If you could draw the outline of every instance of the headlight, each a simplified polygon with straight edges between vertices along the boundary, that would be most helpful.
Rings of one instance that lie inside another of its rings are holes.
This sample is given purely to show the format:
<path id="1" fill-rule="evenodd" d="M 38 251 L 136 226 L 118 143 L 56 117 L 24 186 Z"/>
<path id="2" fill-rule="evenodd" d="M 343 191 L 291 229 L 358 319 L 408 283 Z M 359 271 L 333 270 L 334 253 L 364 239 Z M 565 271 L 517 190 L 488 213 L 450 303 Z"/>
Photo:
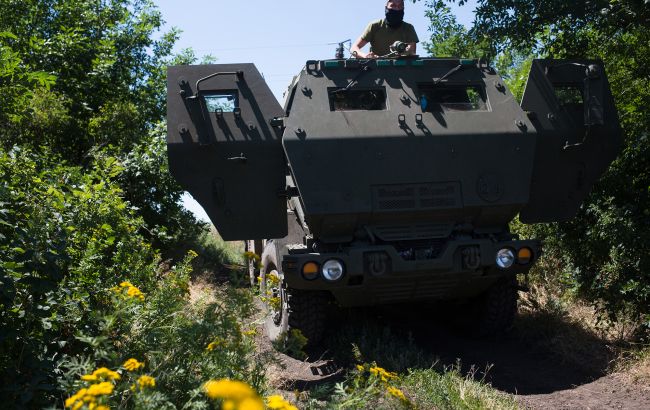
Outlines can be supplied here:
<path id="1" fill-rule="evenodd" d="M 505 248 L 498 251 L 496 258 L 496 262 L 499 267 L 503 269 L 509 268 L 513 265 L 515 261 L 515 257 L 514 252 L 510 249 Z"/>
<path id="2" fill-rule="evenodd" d="M 323 264 L 322 271 L 323 276 L 326 280 L 331 281 L 336 281 L 340 279 L 343 275 L 344 271 L 343 265 L 340 261 L 331 259 L 327 261 Z"/>

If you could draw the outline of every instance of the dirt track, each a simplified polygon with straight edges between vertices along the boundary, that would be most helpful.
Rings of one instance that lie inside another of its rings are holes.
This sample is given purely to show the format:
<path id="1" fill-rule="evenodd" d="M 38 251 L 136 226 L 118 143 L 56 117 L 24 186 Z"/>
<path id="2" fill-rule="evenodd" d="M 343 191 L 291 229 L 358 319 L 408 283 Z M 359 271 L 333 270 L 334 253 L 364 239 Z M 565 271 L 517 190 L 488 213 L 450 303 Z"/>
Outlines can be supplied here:
<path id="1" fill-rule="evenodd" d="M 376 321 L 381 326 L 390 327 L 394 334 L 410 335 L 419 348 L 438 358 L 441 364 L 448 365 L 462 364 L 462 371 L 484 379 L 497 389 L 514 396 L 523 408 L 538 409 L 650 409 L 650 387 L 635 382 L 624 374 L 605 374 L 609 363 L 605 359 L 570 365 L 566 364 L 522 341 L 516 330 L 507 337 L 496 340 L 478 340 L 462 336 L 458 332 L 411 311 L 407 319 L 389 308 L 363 315 L 363 322 Z M 283 372 L 283 379 L 307 381 L 318 380 L 313 368 L 333 368 L 327 361 L 321 361 L 315 366 L 294 361 L 285 357 L 283 361 L 287 367 Z M 426 362 L 421 365 L 428 368 L 432 363 Z M 381 363 L 381 358 L 368 358 Z"/>

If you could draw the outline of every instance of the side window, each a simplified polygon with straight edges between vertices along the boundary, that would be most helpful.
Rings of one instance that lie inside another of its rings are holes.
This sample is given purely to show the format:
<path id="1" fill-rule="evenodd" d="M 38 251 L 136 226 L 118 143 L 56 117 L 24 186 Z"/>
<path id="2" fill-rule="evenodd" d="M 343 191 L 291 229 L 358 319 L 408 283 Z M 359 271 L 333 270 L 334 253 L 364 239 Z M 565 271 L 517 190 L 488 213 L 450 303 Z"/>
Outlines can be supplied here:
<path id="1" fill-rule="evenodd" d="M 239 104 L 237 91 L 221 91 L 219 92 L 202 94 L 208 112 L 214 113 L 217 112 L 230 113 L 234 112 L 236 108 L 239 108 Z"/>
<path id="2" fill-rule="evenodd" d="M 328 91 L 331 111 L 345 111 L 364 110 L 368 111 L 381 110 L 386 110 L 386 92 L 384 88 L 364 89 L 355 89 L 343 90 L 335 88 L 328 88 Z"/>
<path id="3" fill-rule="evenodd" d="M 568 116 L 573 125 L 574 126 L 579 129 L 584 129 L 584 93 L 582 85 L 570 84 L 553 84 L 556 97 L 562 109 Z"/>
<path id="4" fill-rule="evenodd" d="M 420 93 L 420 104 L 423 112 L 441 112 L 464 111 L 489 111 L 489 108 L 485 88 L 481 85 L 423 84 L 418 85 Z"/>

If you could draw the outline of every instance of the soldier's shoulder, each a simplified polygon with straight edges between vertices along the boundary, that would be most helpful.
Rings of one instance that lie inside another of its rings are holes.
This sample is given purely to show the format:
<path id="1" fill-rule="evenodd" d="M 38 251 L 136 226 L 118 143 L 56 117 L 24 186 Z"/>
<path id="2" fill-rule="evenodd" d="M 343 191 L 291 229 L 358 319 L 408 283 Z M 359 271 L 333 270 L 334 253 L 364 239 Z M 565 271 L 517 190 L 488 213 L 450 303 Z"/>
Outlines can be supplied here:
<path id="1" fill-rule="evenodd" d="M 415 30 L 415 27 L 411 24 L 407 22 L 403 22 L 403 25 L 405 29 L 411 30 Z"/>

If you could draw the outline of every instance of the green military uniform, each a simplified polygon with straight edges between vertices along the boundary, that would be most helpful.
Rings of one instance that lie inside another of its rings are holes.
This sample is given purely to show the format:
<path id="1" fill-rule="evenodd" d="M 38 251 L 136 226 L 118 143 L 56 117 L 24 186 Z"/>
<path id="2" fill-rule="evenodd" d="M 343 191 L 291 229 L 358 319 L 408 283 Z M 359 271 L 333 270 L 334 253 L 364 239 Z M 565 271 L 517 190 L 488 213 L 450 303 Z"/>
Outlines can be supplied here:
<path id="1" fill-rule="evenodd" d="M 390 46 L 396 41 L 400 41 L 406 43 L 418 43 L 419 39 L 414 28 L 411 24 L 404 22 L 397 28 L 393 28 L 389 27 L 385 19 L 381 19 L 369 24 L 362 35 L 362 39 L 370 43 L 372 52 L 379 56 L 382 56 L 390 53 Z"/>

